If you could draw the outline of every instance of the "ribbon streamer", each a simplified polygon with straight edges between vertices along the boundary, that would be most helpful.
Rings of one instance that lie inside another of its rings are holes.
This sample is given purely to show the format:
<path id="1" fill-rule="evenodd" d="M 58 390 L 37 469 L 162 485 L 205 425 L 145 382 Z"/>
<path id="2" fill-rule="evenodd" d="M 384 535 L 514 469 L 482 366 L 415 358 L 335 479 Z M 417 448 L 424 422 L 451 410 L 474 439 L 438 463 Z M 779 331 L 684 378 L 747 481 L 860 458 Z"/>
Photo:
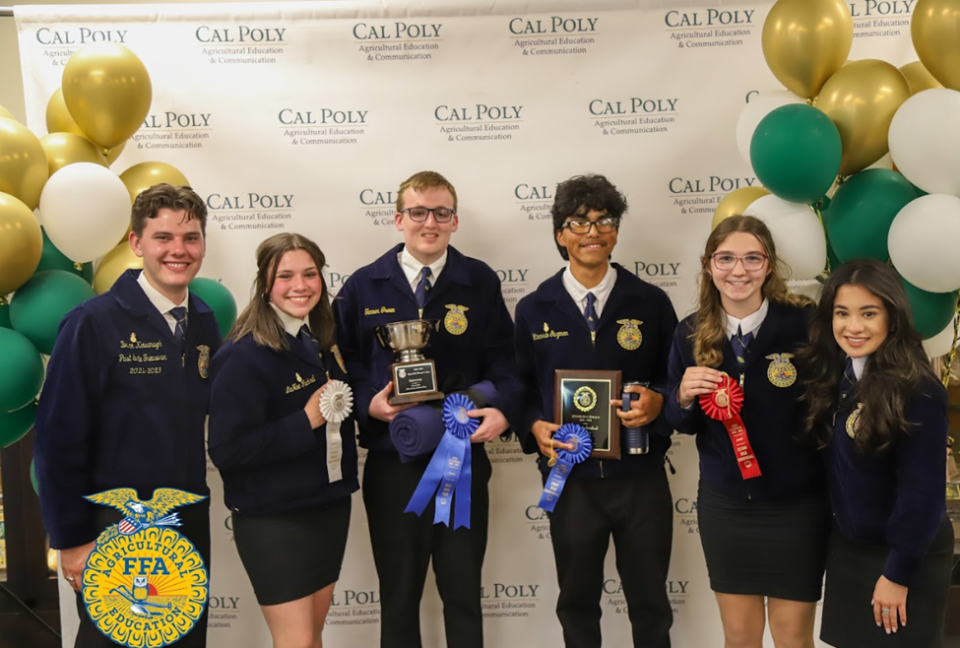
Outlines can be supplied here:
<path id="1" fill-rule="evenodd" d="M 405 510 L 421 516 L 435 492 L 435 509 L 434 524 L 441 523 L 449 526 L 452 500 L 456 499 L 454 514 L 454 529 L 462 527 L 470 528 L 471 472 L 471 452 L 469 439 L 479 426 L 479 420 L 467 416 L 467 412 L 477 407 L 466 395 L 455 393 L 445 398 L 442 410 L 445 432 Z"/>
<path id="2" fill-rule="evenodd" d="M 699 401 L 702 409 L 707 416 L 723 423 L 728 432 L 741 473 L 744 480 L 758 477 L 762 474 L 757 460 L 748 439 L 746 430 L 740 414 L 743 405 L 744 395 L 742 388 L 731 376 L 723 373 L 721 382 L 713 393 L 701 395 Z"/>
<path id="3" fill-rule="evenodd" d="M 326 420 L 326 458 L 328 482 L 332 483 L 342 479 L 342 470 L 341 465 L 343 454 L 342 437 L 340 433 L 341 425 L 352 413 L 353 401 L 353 394 L 350 386 L 339 380 L 331 380 L 327 384 L 319 400 L 319 408 L 321 413 Z"/>
<path id="4" fill-rule="evenodd" d="M 548 477 L 538 506 L 545 511 L 552 512 L 561 494 L 567 479 L 574 466 L 582 462 L 588 458 L 593 448 L 593 441 L 589 432 L 583 427 L 577 424 L 567 423 L 558 429 L 553 438 L 562 443 L 568 443 L 574 445 L 574 450 L 560 449 L 557 453 L 557 462 L 552 469 Z"/>

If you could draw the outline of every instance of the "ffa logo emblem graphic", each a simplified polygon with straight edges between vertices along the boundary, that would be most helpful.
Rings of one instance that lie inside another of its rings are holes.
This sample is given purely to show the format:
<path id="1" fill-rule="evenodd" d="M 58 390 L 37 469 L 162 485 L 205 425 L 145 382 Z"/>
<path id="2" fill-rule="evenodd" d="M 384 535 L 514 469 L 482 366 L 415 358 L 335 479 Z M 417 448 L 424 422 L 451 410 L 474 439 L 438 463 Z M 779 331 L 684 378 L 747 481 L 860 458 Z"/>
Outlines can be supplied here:
<path id="1" fill-rule="evenodd" d="M 860 425 L 861 412 L 863 405 L 861 402 L 857 407 L 848 417 L 845 426 L 846 431 L 848 435 L 852 439 L 856 437 L 856 434 L 859 429 Z"/>
<path id="2" fill-rule="evenodd" d="M 582 412 L 587 412 L 593 409 L 597 402 L 597 394 L 593 389 L 587 386 L 581 386 L 574 392 L 573 401 L 576 408 Z"/>
<path id="3" fill-rule="evenodd" d="M 208 378 L 210 365 L 210 347 L 206 345 L 201 345 L 197 347 L 199 352 L 198 365 L 199 375 L 204 379 Z"/>
<path id="4" fill-rule="evenodd" d="M 617 334 L 617 340 L 621 347 L 630 351 L 635 350 L 641 346 L 642 342 L 642 334 L 639 326 L 644 322 L 634 319 L 623 319 L 616 322 L 622 325 Z"/>
<path id="5" fill-rule="evenodd" d="M 444 325 L 447 331 L 454 335 L 460 335 L 464 333 L 468 326 L 468 321 L 464 313 L 470 308 L 460 305 L 448 304 L 444 306 L 449 310 L 444 319 Z"/>
<path id="6" fill-rule="evenodd" d="M 136 343 L 137 341 L 137 337 L 135 332 L 131 332 L 130 337 L 130 339 L 129 337 L 131 343 Z"/>
<path id="7" fill-rule="evenodd" d="M 788 353 L 766 355 L 766 358 L 772 361 L 767 370 L 767 376 L 770 382 L 774 385 L 781 388 L 786 388 L 791 386 L 796 382 L 797 376 L 797 369 L 789 360 L 795 355 Z"/>
<path id="8" fill-rule="evenodd" d="M 88 615 L 100 631 L 115 643 L 133 648 L 160 647 L 175 643 L 191 630 L 203 613 L 208 595 L 208 576 L 203 559 L 191 542 L 171 527 L 181 527 L 179 513 L 171 513 L 175 508 L 207 499 L 185 491 L 167 488 L 155 489 L 151 501 L 141 502 L 133 488 L 120 488 L 84 497 L 89 501 L 115 507 L 126 515 L 118 524 L 107 527 L 98 538 L 84 570 L 82 593 Z"/>
<path id="9" fill-rule="evenodd" d="M 331 351 L 340 370 L 345 374 L 347 374 L 347 371 L 344 360 L 338 347 L 335 343 L 331 348 Z"/>

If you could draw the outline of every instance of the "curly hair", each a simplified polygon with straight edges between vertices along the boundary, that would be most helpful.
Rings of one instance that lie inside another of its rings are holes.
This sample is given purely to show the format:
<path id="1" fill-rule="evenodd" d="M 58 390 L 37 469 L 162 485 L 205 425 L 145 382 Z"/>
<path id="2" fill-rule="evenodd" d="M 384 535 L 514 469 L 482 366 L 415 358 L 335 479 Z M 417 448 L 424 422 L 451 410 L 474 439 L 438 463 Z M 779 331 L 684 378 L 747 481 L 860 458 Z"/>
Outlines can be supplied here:
<path id="1" fill-rule="evenodd" d="M 567 250 L 556 241 L 557 234 L 561 231 L 567 218 L 574 216 L 584 216 L 590 211 L 606 212 L 609 216 L 620 219 L 627 210 L 627 199 L 604 175 L 588 174 L 589 175 L 576 176 L 558 184 L 551 212 L 554 229 L 554 240 L 563 259 L 568 261 L 569 257 Z"/>
<path id="2" fill-rule="evenodd" d="M 911 310 L 901 279 L 892 267 L 872 259 L 857 259 L 837 267 L 824 285 L 821 298 L 811 321 L 809 342 L 798 351 L 796 360 L 805 367 L 802 373 L 805 391 L 802 399 L 807 405 L 803 436 L 813 444 L 824 445 L 832 431 L 832 417 L 838 409 L 852 409 L 855 403 L 862 404 L 859 428 L 855 441 L 858 449 L 869 454 L 881 453 L 902 436 L 908 434 L 913 426 L 905 417 L 906 405 L 922 383 L 937 380 L 922 346 L 921 336 L 914 329 Z M 838 345 L 833 332 L 834 307 L 839 289 L 850 285 L 862 287 L 881 300 L 887 312 L 888 336 L 867 360 L 867 369 L 849 394 L 844 408 L 839 402 L 839 385 L 844 369 L 846 354 Z"/>
<path id="3" fill-rule="evenodd" d="M 699 289 L 698 308 L 690 337 L 693 343 L 693 356 L 698 366 L 719 367 L 723 360 L 722 346 L 726 335 L 724 313 L 720 294 L 709 271 L 711 257 L 730 234 L 741 232 L 754 236 L 760 244 L 768 258 L 769 270 L 762 287 L 762 296 L 773 302 L 800 308 L 813 303 L 809 298 L 791 293 L 784 280 L 784 265 L 777 255 L 772 235 L 766 225 L 760 220 L 751 216 L 732 216 L 721 221 L 708 237 L 701 261 L 701 270 L 698 280 Z"/>

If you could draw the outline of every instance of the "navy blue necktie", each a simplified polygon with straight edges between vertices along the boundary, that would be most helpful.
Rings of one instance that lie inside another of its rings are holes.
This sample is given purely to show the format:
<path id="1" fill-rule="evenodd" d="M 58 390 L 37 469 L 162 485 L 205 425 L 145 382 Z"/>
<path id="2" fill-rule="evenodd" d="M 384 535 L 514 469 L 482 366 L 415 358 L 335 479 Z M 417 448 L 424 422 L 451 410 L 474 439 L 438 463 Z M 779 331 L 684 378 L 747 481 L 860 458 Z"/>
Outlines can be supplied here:
<path id="1" fill-rule="evenodd" d="M 584 311 L 584 316 L 591 333 L 591 339 L 595 341 L 596 331 L 598 323 L 599 317 L 595 308 L 596 298 L 592 292 L 588 292 L 586 305 Z"/>
<path id="2" fill-rule="evenodd" d="M 308 354 L 308 355 L 315 356 L 319 354 L 319 346 L 308 326 L 305 323 L 300 329 L 297 338 L 299 343 Z"/>
<path id="3" fill-rule="evenodd" d="M 752 342 L 754 337 L 753 333 L 742 334 L 742 329 L 738 328 L 737 333 L 731 337 L 730 341 L 736 357 L 737 362 L 741 370 L 746 367 L 746 360 L 749 346 Z"/>
<path id="4" fill-rule="evenodd" d="M 842 403 L 847 397 L 857 382 L 857 378 L 853 367 L 852 358 L 848 357 L 845 364 L 844 371 L 839 383 L 839 402 Z"/>
<path id="5" fill-rule="evenodd" d="M 170 313 L 176 321 L 174 332 L 174 338 L 178 345 L 182 346 L 185 335 L 185 331 L 187 323 L 187 308 L 181 306 L 170 309 Z"/>
<path id="6" fill-rule="evenodd" d="M 421 310 L 423 309 L 427 298 L 427 294 L 431 288 L 431 284 L 429 280 L 431 273 L 431 269 L 425 265 L 422 270 L 422 277 L 415 290 L 415 296 L 418 306 Z"/>

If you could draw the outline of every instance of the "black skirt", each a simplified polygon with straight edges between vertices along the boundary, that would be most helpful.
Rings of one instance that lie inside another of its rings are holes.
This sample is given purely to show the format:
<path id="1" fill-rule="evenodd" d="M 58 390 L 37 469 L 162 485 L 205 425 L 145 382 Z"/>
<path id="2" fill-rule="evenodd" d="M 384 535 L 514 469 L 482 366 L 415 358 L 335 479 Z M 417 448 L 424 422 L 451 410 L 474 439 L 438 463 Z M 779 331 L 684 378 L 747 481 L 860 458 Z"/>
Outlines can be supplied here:
<path id="1" fill-rule="evenodd" d="M 756 595 L 794 601 L 813 602 L 820 600 L 830 525 L 829 505 L 825 493 L 785 500 L 769 501 L 745 500 L 724 495 L 701 480 L 697 505 L 700 535 L 709 574 L 711 589 L 716 592 L 741 595 Z"/>
<path id="2" fill-rule="evenodd" d="M 876 583 L 882 573 L 889 551 L 888 546 L 866 544 L 846 539 L 835 527 L 830 539 L 820 639 L 836 648 L 872 648 L 879 646 L 894 648 L 940 648 L 943 643 L 944 621 L 952 568 L 954 536 L 951 522 L 944 517 L 933 544 L 922 561 L 918 586 L 909 588 L 907 596 L 907 624 L 888 636 L 882 626 L 877 627 L 871 602 Z"/>
<path id="3" fill-rule="evenodd" d="M 248 515 L 233 513 L 234 539 L 243 565 L 251 581 L 258 602 L 261 606 L 282 604 L 309 596 L 338 580 L 344 556 L 351 509 L 351 497 L 347 497 L 322 506 L 270 515 Z"/>

